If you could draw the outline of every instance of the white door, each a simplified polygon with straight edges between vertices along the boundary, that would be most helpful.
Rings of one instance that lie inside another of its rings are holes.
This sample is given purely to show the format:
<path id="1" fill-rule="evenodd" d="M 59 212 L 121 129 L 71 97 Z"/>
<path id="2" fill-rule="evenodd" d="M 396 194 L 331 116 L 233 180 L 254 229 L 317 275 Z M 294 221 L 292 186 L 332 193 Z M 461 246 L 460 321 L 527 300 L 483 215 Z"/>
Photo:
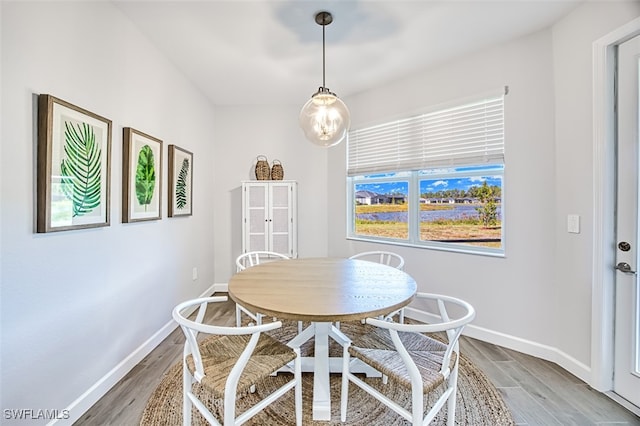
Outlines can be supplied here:
<path id="1" fill-rule="evenodd" d="M 292 239 L 293 216 L 292 214 L 293 184 L 285 183 L 272 183 L 270 186 L 270 207 L 269 230 L 271 238 L 271 246 L 270 250 L 290 257 L 294 257 Z"/>
<path id="2" fill-rule="evenodd" d="M 268 208 L 268 187 L 266 183 L 257 183 L 244 186 L 244 222 L 243 226 L 244 234 L 244 243 L 243 252 L 254 251 L 261 251 L 270 250 L 268 228 L 269 213 Z"/>
<path id="3" fill-rule="evenodd" d="M 638 130 L 640 63 L 640 35 L 620 45 L 618 59 L 618 112 L 617 199 L 616 296 L 614 386 L 614 392 L 640 408 L 640 289 L 638 281 L 639 253 L 639 199 L 638 195 L 639 169 L 639 134 Z"/>

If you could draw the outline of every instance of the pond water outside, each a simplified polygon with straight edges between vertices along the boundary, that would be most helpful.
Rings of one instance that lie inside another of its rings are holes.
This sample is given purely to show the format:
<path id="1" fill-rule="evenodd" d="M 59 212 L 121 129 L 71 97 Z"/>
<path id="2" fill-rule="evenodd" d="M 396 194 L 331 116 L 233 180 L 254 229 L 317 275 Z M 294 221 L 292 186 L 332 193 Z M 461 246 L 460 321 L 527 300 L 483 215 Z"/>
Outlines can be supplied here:
<path id="1" fill-rule="evenodd" d="M 420 222 L 427 222 L 441 219 L 448 220 L 453 220 L 469 218 L 476 218 L 479 216 L 476 210 L 477 205 L 467 204 L 455 204 L 452 209 L 425 211 L 420 211 Z M 378 212 L 376 213 L 368 213 L 356 214 L 357 219 L 376 221 L 408 222 L 408 212 Z M 501 220 L 501 207 L 497 206 L 498 220 Z"/>

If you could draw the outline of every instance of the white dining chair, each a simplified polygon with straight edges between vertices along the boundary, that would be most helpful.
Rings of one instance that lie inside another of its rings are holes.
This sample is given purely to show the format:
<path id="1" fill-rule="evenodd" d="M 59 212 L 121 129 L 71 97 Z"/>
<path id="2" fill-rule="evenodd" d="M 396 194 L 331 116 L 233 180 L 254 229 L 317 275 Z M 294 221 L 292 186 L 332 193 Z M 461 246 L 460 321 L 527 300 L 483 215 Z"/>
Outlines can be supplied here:
<path id="1" fill-rule="evenodd" d="M 394 267 L 399 270 L 403 270 L 405 262 L 403 257 L 396 253 L 387 251 L 369 251 L 365 252 L 358 253 L 350 257 L 350 259 L 357 259 L 371 261 L 383 264 Z"/>
<path id="2" fill-rule="evenodd" d="M 284 260 L 291 259 L 287 256 L 279 253 L 268 251 L 251 251 L 239 255 L 236 260 L 237 273 L 247 268 L 255 266 L 265 262 Z M 246 314 L 249 317 L 257 324 L 262 324 L 262 320 L 265 315 L 257 312 L 253 312 L 242 306 L 236 303 L 236 326 L 241 326 L 242 322 L 242 313 Z"/>
<path id="3" fill-rule="evenodd" d="M 403 257 L 396 253 L 387 251 L 378 251 L 371 251 L 363 252 L 353 255 L 348 259 L 356 259 L 374 262 L 390 266 L 403 271 L 405 262 Z M 391 318 L 398 314 L 398 321 L 403 324 L 404 320 L 404 312 L 403 308 L 386 315 Z"/>
<path id="4" fill-rule="evenodd" d="M 291 258 L 280 253 L 269 251 L 250 251 L 239 255 L 236 259 L 236 266 L 238 272 L 250 267 L 266 262 L 277 260 L 287 260 Z"/>
<path id="5" fill-rule="evenodd" d="M 241 425 L 277 399 L 294 389 L 295 416 L 297 426 L 302 426 L 302 392 L 300 351 L 296 348 L 292 348 L 269 336 L 266 332 L 274 330 L 282 326 L 282 322 L 272 322 L 260 325 L 238 327 L 218 326 L 203 324 L 207 306 L 228 300 L 226 296 L 217 296 L 190 300 L 179 304 L 173 310 L 173 318 L 180 326 L 186 338 L 183 354 L 183 425 L 190 425 L 193 405 L 210 424 L 220 426 L 232 426 Z M 261 380 L 283 369 L 293 374 L 292 378 L 268 396 L 236 416 L 236 399 L 252 389 Z M 213 398 L 214 404 L 222 400 L 223 421 L 217 418 L 193 390 L 196 382 Z M 189 313 L 199 306 L 195 319 L 189 319 Z M 199 339 L 199 334 L 209 335 L 208 339 Z"/>
<path id="6" fill-rule="evenodd" d="M 447 403 L 447 426 L 455 425 L 456 394 L 459 360 L 459 338 L 465 326 L 475 318 L 475 310 L 470 304 L 460 299 L 448 296 L 424 293 L 417 293 L 415 301 L 427 300 L 436 302 L 438 312 L 427 312 L 413 308 L 407 308 L 419 314 L 440 318 L 439 322 L 427 324 L 404 324 L 373 318 L 367 318 L 364 332 L 356 336 L 349 336 L 353 341 L 343 345 L 343 362 L 341 400 L 341 421 L 346 422 L 349 383 L 352 382 L 390 408 L 414 425 L 427 425 Z M 385 395 L 384 388 L 378 390 L 350 372 L 353 358 L 372 367 L 388 377 L 397 386 L 402 386 L 411 392 L 411 405 L 409 410 Z M 444 391 L 430 407 L 425 415 L 424 396 L 440 387 L 443 383 L 445 387 Z M 443 341 L 422 333 L 443 333 Z M 457 317 L 452 318 L 449 311 L 452 306 Z"/>

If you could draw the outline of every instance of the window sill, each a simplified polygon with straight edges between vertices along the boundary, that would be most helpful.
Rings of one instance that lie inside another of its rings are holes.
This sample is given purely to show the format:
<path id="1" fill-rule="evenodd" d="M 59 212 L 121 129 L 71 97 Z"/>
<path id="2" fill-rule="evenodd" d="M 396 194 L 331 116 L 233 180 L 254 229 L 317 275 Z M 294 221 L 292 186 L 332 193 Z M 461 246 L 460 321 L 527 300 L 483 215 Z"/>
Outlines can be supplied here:
<path id="1" fill-rule="evenodd" d="M 462 247 L 456 246 L 451 248 L 448 243 L 418 244 L 407 241 L 403 241 L 377 238 L 370 238 L 359 236 L 346 236 L 347 240 L 357 241 L 380 244 L 408 247 L 422 249 L 451 252 L 465 254 L 485 256 L 499 258 L 507 258 L 503 250 L 499 251 L 495 249 L 475 249 L 467 247 Z"/>

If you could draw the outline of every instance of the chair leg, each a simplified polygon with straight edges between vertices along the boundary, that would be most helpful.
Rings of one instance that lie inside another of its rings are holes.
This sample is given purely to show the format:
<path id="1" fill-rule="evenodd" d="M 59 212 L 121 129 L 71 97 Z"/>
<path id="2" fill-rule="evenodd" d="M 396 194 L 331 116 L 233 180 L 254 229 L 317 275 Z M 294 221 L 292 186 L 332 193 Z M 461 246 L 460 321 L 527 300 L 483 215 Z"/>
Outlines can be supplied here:
<path id="1" fill-rule="evenodd" d="M 412 385 L 412 402 L 411 406 L 412 416 L 412 425 L 423 425 L 424 407 L 424 395 L 422 391 L 422 386 L 415 388 Z"/>
<path id="2" fill-rule="evenodd" d="M 235 426 L 236 424 L 235 414 L 236 396 L 234 391 L 228 394 L 225 391 L 223 406 L 223 411 L 224 421 L 223 426 Z"/>
<path id="3" fill-rule="evenodd" d="M 458 360 L 452 370 L 448 379 L 449 383 L 449 386 L 453 388 L 452 392 L 448 399 L 447 404 L 447 426 L 454 426 L 455 424 L 456 395 L 457 391 L 458 365 Z"/>
<path id="4" fill-rule="evenodd" d="M 341 409 L 340 407 L 341 422 L 346 422 L 346 417 L 348 398 L 349 379 L 348 377 L 349 371 L 350 357 L 348 351 L 348 347 L 344 347 L 343 352 L 343 364 L 342 375 L 341 398 Z"/>
<path id="5" fill-rule="evenodd" d="M 183 361 L 183 426 L 191 426 L 191 420 L 192 404 L 190 399 L 188 396 L 188 392 L 191 392 L 192 385 L 192 381 L 191 374 Z"/>
<path id="6" fill-rule="evenodd" d="M 239 327 L 242 325 L 241 322 L 241 310 L 237 304 L 236 305 L 236 326 Z"/>
<path id="7" fill-rule="evenodd" d="M 296 383 L 294 390 L 295 402 L 295 406 L 296 426 L 302 426 L 302 378 L 301 363 L 300 352 L 299 348 L 295 350 L 297 356 L 294 362 L 294 372 Z"/>

